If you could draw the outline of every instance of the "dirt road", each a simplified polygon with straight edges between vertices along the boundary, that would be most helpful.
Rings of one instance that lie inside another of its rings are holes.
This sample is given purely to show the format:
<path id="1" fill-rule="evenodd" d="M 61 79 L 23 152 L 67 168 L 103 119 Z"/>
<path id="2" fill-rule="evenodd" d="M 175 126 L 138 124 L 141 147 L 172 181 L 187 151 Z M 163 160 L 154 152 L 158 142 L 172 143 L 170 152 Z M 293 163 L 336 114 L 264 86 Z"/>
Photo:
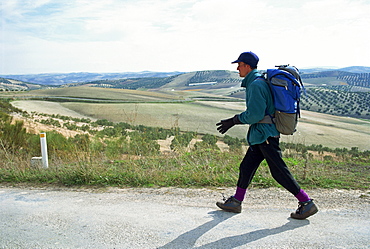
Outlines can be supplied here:
<path id="1" fill-rule="evenodd" d="M 253 189 L 249 191 L 241 214 L 231 214 L 216 209 L 215 202 L 221 199 L 221 193 L 228 195 L 233 193 L 233 189 L 178 189 L 174 188 L 146 189 L 116 189 L 82 190 L 42 188 L 20 188 L 0 186 L 0 248 L 209 248 L 370 248 L 370 197 L 368 191 L 326 190 L 308 191 L 315 200 L 320 210 L 317 214 L 306 220 L 294 220 L 287 217 L 297 207 L 297 203 L 291 195 L 282 189 Z"/>

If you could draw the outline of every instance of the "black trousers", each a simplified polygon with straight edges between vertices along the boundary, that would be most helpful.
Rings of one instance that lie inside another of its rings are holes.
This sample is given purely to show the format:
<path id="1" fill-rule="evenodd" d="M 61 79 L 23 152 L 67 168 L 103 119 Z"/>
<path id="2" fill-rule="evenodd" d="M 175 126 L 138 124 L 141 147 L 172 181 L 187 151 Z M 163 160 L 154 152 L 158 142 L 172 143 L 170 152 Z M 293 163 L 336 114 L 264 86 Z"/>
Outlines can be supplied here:
<path id="1" fill-rule="evenodd" d="M 250 146 L 245 156 L 240 165 L 239 177 L 238 181 L 237 186 L 244 189 L 247 189 L 251 182 L 261 162 L 266 159 L 268 165 L 271 173 L 273 177 L 277 182 L 294 195 L 297 195 L 300 191 L 300 187 L 299 185 L 290 172 L 287 166 L 283 160 L 281 152 L 279 145 L 279 138 L 269 137 L 264 143 Z"/>

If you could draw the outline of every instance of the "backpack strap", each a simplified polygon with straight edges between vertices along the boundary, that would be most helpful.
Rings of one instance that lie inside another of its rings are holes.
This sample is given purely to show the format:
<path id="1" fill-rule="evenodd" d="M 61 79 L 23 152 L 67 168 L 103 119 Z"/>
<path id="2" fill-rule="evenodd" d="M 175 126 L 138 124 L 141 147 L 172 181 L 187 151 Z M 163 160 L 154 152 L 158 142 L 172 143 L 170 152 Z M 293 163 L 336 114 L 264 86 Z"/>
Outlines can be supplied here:
<path id="1" fill-rule="evenodd" d="M 263 123 L 274 124 L 274 114 L 270 114 L 267 110 L 267 108 L 266 107 L 265 114 L 265 115 L 263 119 L 258 122 L 259 123 Z M 271 92 L 271 96 L 274 101 L 274 96 L 272 95 L 272 91 L 271 87 L 266 78 L 266 74 L 265 72 L 262 76 L 258 76 L 255 80 L 258 80 L 263 81 L 268 85 Z"/>
<path id="2" fill-rule="evenodd" d="M 269 115 L 265 115 L 263 119 L 258 122 L 259 123 L 274 124 L 274 116 L 267 114 Z"/>

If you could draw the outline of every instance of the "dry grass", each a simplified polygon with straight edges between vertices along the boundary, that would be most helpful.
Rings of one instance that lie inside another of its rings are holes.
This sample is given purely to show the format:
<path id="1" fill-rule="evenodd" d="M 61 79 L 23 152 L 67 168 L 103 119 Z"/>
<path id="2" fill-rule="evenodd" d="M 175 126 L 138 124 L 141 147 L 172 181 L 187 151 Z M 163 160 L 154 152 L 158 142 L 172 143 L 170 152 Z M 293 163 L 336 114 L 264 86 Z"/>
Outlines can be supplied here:
<path id="1" fill-rule="evenodd" d="M 21 95 L 36 96 L 62 97 L 70 97 L 81 98 L 98 99 L 115 100 L 128 101 L 154 101 L 177 100 L 182 98 L 170 92 L 167 93 L 161 92 L 144 91 L 123 89 L 102 88 L 90 87 L 68 87 L 66 88 L 58 88 L 50 89 L 36 90 L 21 94 Z"/>
<path id="2" fill-rule="evenodd" d="M 124 122 L 136 125 L 142 124 L 146 126 L 170 128 L 176 126 L 185 131 L 195 131 L 199 133 L 206 133 L 218 135 L 215 124 L 220 120 L 226 118 L 231 117 L 237 113 L 241 112 L 245 109 L 244 102 L 197 101 L 188 103 L 120 103 L 114 104 L 69 102 L 60 104 L 58 103 L 38 101 L 16 101 L 12 103 L 19 108 L 31 112 L 33 111 L 50 114 L 58 114 L 75 117 L 88 117 L 92 119 L 106 119 L 115 122 Z M 341 117 L 313 112 L 307 111 L 302 111 L 302 117 L 298 126 L 298 131 L 292 136 L 282 136 L 282 142 L 302 143 L 307 145 L 314 144 L 321 144 L 330 148 L 347 147 L 345 148 L 357 147 L 361 150 L 370 150 L 370 122 L 353 118 Z M 241 138 L 245 136 L 248 126 L 236 126 L 229 131 L 228 135 Z"/>

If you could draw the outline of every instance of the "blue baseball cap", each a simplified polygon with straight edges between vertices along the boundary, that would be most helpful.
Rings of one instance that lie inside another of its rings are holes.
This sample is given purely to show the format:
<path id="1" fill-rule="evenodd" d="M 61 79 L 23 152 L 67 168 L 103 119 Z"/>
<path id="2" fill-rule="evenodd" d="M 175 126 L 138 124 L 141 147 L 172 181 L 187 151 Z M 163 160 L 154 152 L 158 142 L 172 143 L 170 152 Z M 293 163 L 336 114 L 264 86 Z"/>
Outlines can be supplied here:
<path id="1" fill-rule="evenodd" d="M 244 52 L 242 53 L 241 53 L 237 60 L 233 61 L 232 63 L 244 62 L 244 63 L 249 65 L 253 68 L 256 68 L 259 61 L 259 59 L 257 55 L 255 53 L 251 52 Z"/>

